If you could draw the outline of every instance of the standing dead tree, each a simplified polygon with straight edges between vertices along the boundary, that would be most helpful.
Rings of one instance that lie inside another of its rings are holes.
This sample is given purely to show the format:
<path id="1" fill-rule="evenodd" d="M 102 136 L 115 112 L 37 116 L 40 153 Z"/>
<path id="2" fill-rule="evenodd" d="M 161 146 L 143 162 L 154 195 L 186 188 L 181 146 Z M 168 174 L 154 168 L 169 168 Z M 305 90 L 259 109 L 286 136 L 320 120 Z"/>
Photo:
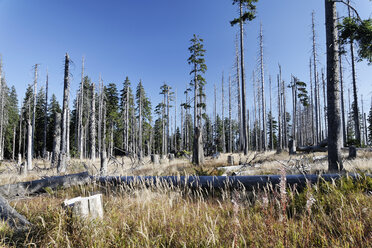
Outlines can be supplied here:
<path id="1" fill-rule="evenodd" d="M 69 80 L 69 65 L 70 61 L 69 56 L 66 52 L 65 59 L 64 80 L 64 84 L 63 105 L 62 111 L 61 132 L 61 139 L 60 152 L 58 161 L 57 170 L 58 173 L 62 173 L 66 172 L 67 166 L 67 140 L 68 132 L 67 134 L 68 127 L 67 129 L 68 122 L 67 124 L 68 118 L 68 100 L 70 83 Z"/>
<path id="2" fill-rule="evenodd" d="M 91 159 L 93 163 L 95 162 L 96 154 L 96 123 L 95 104 L 95 85 L 93 82 L 91 88 L 92 86 L 91 106 L 90 125 L 90 141 L 91 147 Z"/>

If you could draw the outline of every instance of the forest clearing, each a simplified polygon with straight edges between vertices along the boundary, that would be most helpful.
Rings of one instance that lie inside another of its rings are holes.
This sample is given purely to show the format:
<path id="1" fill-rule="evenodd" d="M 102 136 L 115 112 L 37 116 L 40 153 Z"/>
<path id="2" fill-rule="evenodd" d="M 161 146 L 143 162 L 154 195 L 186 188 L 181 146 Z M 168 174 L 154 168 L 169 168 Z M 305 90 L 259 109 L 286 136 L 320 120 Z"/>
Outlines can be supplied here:
<path id="1" fill-rule="evenodd" d="M 52 2 L 41 0 L 37 2 L 0 0 L 0 44 L 0 247 L 370 247 L 372 243 L 372 92 L 371 84 L 372 46 L 371 1 L 330 0 L 289 3 L 269 3 L 257 0 L 234 0 L 178 2 L 167 0 L 150 2 L 114 1 L 106 3 L 96 0 L 85 6 L 81 1 Z M 284 18 L 277 14 L 292 13 Z"/>

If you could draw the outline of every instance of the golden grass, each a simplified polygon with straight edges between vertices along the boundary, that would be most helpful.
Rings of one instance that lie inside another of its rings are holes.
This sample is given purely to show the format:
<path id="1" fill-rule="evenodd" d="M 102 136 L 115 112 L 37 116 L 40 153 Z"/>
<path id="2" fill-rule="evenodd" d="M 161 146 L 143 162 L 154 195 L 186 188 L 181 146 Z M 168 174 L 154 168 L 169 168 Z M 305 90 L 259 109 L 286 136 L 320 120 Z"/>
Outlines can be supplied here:
<path id="1" fill-rule="evenodd" d="M 15 233 L 4 224 L 0 224 L 0 245 L 6 247 L 368 247 L 372 241 L 372 195 L 368 192 L 372 190 L 372 179 L 365 178 L 355 183 L 345 178 L 339 185 L 321 184 L 300 192 L 285 189 L 280 192 L 256 191 L 253 195 L 249 192 L 239 191 L 206 192 L 201 189 L 193 192 L 187 189 L 176 188 L 165 186 L 154 189 L 141 187 L 133 189 L 128 187 L 104 188 L 94 185 L 83 187 L 76 187 L 62 191 L 51 192 L 46 195 L 11 202 L 16 209 L 27 217 L 35 225 L 27 232 Z M 104 220 L 90 222 L 69 216 L 61 206 L 64 199 L 82 195 L 88 195 L 98 191 L 104 192 Z"/>

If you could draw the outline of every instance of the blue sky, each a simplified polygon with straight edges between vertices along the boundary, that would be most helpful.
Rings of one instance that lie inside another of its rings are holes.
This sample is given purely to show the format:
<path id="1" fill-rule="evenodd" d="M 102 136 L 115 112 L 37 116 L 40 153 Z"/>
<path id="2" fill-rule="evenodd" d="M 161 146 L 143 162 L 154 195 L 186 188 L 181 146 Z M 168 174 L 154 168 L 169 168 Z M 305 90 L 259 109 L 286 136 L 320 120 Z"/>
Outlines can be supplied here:
<path id="1" fill-rule="evenodd" d="M 62 99 L 64 55 L 67 51 L 74 63 L 71 68 L 72 75 L 71 92 L 74 97 L 80 80 L 81 66 L 81 58 L 84 54 L 86 61 L 86 74 L 97 83 L 100 72 L 105 84 L 115 82 L 120 90 L 127 75 L 135 87 L 141 78 L 154 107 L 161 100 L 159 94 L 161 83 L 166 82 L 177 89 L 179 99 L 190 79 L 190 67 L 187 63 L 189 41 L 194 33 L 199 35 L 205 40 L 207 72 L 205 76 L 207 81 L 208 111 L 212 112 L 213 88 L 214 83 L 220 90 L 222 70 L 227 80 L 229 73 L 234 74 L 232 68 L 234 61 L 235 43 L 238 27 L 231 27 L 229 23 L 237 14 L 237 7 L 232 5 L 230 0 L 190 0 L 186 1 L 170 0 L 109 0 L 105 1 L 91 0 L 69 0 L 59 1 L 37 0 L 0 0 L 0 53 L 3 57 L 4 71 L 8 85 L 15 85 L 19 97 L 23 98 L 26 86 L 33 81 L 33 64 L 40 63 L 39 86 L 45 83 L 45 74 L 47 67 L 49 71 L 50 92 L 56 94 L 58 99 Z M 264 33 L 266 82 L 270 74 L 275 79 L 278 72 L 278 62 L 283 66 L 283 80 L 289 81 L 291 73 L 307 83 L 309 79 L 309 60 L 311 53 L 311 12 L 315 10 L 319 61 L 319 68 L 325 67 L 325 50 L 324 1 L 285 0 L 279 1 L 265 1 L 261 0 L 258 5 L 257 18 L 245 26 L 245 47 L 248 101 L 249 107 L 253 106 L 252 91 L 252 71 L 257 68 L 259 26 L 262 22 Z M 363 92 L 366 105 L 370 103 L 372 88 L 372 67 L 363 62 L 357 64 L 359 94 Z M 370 17 L 372 12 L 372 3 L 368 0 L 358 0 L 353 2 L 363 19 Z M 345 85 L 350 88 L 351 82 L 349 64 L 345 61 Z M 344 16 L 346 8 L 338 4 L 340 14 Z"/>

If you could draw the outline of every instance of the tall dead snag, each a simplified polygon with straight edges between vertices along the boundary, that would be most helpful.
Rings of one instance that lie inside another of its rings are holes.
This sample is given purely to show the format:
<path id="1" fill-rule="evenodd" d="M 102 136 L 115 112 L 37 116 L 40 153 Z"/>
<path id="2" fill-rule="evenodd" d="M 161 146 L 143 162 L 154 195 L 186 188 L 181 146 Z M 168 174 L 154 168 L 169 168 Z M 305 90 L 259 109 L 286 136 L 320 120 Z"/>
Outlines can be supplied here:
<path id="1" fill-rule="evenodd" d="M 102 127 L 102 139 L 101 152 L 100 150 L 101 156 L 101 161 L 100 174 L 103 175 L 107 174 L 107 160 L 106 141 L 106 101 L 103 99 L 102 100 L 102 120 L 103 118 Z M 101 97 L 103 98 L 105 97 Z"/>
<path id="2" fill-rule="evenodd" d="M 339 82 L 339 55 L 338 32 L 337 24 L 336 3 L 333 1 L 325 0 L 326 39 L 327 59 L 327 81 L 328 121 L 328 167 L 329 171 L 337 171 L 343 169 L 343 165 L 341 155 L 342 140 L 341 131 L 340 95 Z"/>
<path id="3" fill-rule="evenodd" d="M 67 133 L 68 109 L 69 87 L 69 56 L 66 52 L 65 59 L 64 81 L 63 107 L 62 109 L 61 134 L 61 140 L 60 153 L 57 167 L 57 171 L 58 173 L 62 173 L 66 172 L 67 166 L 67 142 L 67 138 L 68 134 Z"/>
<path id="4" fill-rule="evenodd" d="M 84 55 L 82 58 L 82 66 L 81 79 L 79 103 L 78 118 L 78 139 L 77 137 L 79 155 L 81 160 L 83 157 L 83 146 L 84 141 L 83 130 L 83 119 L 84 99 Z"/>
<path id="5" fill-rule="evenodd" d="M 271 75 L 269 78 L 270 100 L 270 121 L 269 119 L 270 123 L 270 149 L 272 150 L 274 149 L 274 145 L 273 128 L 273 122 L 272 105 L 272 96 L 271 92 L 272 94 L 271 85 Z"/>
<path id="6" fill-rule="evenodd" d="M 52 158 L 52 162 L 51 160 L 52 167 L 56 167 L 59 158 L 61 143 L 61 114 L 58 112 L 56 112 L 55 115 L 55 124 L 53 136 L 53 143 Z"/>
<path id="7" fill-rule="evenodd" d="M 45 113 L 44 118 L 44 122 L 43 139 L 43 158 L 45 159 L 47 155 L 46 142 L 47 144 L 47 121 L 48 99 L 48 72 L 47 70 L 46 81 L 46 93 L 45 100 L 46 98 L 44 109 L 44 113 Z"/>
<path id="8" fill-rule="evenodd" d="M 282 138 L 282 133 L 281 116 L 281 99 L 280 86 L 280 82 L 279 75 L 277 75 L 277 79 L 278 95 L 278 138 L 277 149 L 277 153 L 280 153 L 282 149 L 282 143 L 283 145 Z"/>
<path id="9" fill-rule="evenodd" d="M 37 76 L 38 76 L 37 72 L 38 64 L 35 64 L 34 71 L 34 87 L 33 104 L 32 127 L 32 142 L 31 155 L 33 158 L 34 152 L 34 140 L 35 127 L 36 111 L 36 107 L 37 89 Z"/>
<path id="10" fill-rule="evenodd" d="M 313 61 L 314 77 L 315 93 L 314 91 L 315 97 L 315 130 L 316 128 L 315 136 L 315 140 L 317 144 L 320 142 L 320 134 L 319 136 L 320 130 L 319 125 L 320 119 L 318 110 L 319 108 L 319 100 L 318 96 L 319 94 L 318 83 L 317 64 L 316 42 L 315 23 L 315 13 L 313 10 L 312 15 L 312 43 Z"/>
<path id="11" fill-rule="evenodd" d="M 222 96 L 221 102 L 222 106 L 221 105 L 222 111 L 222 142 L 221 140 L 222 146 L 222 152 L 225 153 L 226 151 L 225 133 L 225 126 L 224 109 L 224 76 L 222 72 L 221 92 Z"/>
<path id="12" fill-rule="evenodd" d="M 261 77 L 261 90 L 262 110 L 262 115 L 263 129 L 262 146 L 264 151 L 267 150 L 267 145 L 266 118 L 266 107 L 264 85 L 264 71 L 263 52 L 263 41 L 262 22 L 260 25 L 260 57 Z"/>
<path id="13" fill-rule="evenodd" d="M 95 85 L 96 84 L 92 83 L 92 88 L 91 107 L 91 113 L 90 118 L 91 116 L 90 123 L 90 136 L 91 152 L 91 159 L 93 163 L 95 162 L 96 154 L 96 124 L 95 117 L 96 119 L 95 112 Z"/>
<path id="14" fill-rule="evenodd" d="M 229 75 L 229 133 L 228 148 L 228 152 L 231 153 L 232 151 L 232 141 L 233 143 L 232 134 L 232 120 L 231 116 L 232 112 L 231 114 L 232 109 L 231 104 L 231 78 Z"/>
<path id="15" fill-rule="evenodd" d="M 237 93 L 238 103 L 238 116 L 239 134 L 239 151 L 243 151 L 244 150 L 243 131 L 242 117 L 241 98 L 240 80 L 240 76 L 239 57 L 239 51 L 238 44 L 236 44 L 236 68 L 237 72 L 236 73 Z"/>
<path id="16" fill-rule="evenodd" d="M 292 91 L 293 109 L 293 114 L 292 134 L 292 138 L 289 150 L 290 155 L 291 154 L 295 154 L 296 152 L 296 141 L 297 137 L 296 137 L 297 111 L 297 79 L 293 77 L 293 81 L 291 87 L 292 87 Z"/>
<path id="17" fill-rule="evenodd" d="M 27 122 L 27 170 L 31 170 L 33 169 L 32 162 L 32 130 L 31 111 L 31 107 L 30 100 L 32 99 L 29 99 L 28 104 L 29 112 Z"/>

